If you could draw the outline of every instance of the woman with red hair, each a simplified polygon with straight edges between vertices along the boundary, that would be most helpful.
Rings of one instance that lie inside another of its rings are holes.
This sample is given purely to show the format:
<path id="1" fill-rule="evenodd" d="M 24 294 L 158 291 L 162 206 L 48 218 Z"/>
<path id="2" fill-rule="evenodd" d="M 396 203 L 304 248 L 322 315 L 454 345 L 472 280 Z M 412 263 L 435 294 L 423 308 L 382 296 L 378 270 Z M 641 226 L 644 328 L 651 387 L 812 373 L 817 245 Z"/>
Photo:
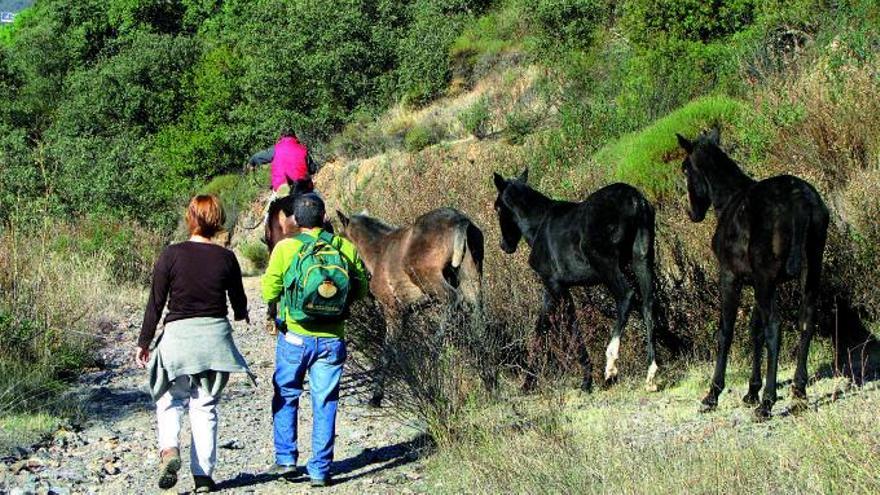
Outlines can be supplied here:
<path id="1" fill-rule="evenodd" d="M 180 421 L 184 408 L 189 408 L 192 435 L 191 468 L 197 493 L 214 491 L 215 486 L 212 475 L 216 461 L 218 414 L 217 407 L 221 391 L 228 381 L 229 373 L 242 372 L 254 378 L 232 338 L 232 328 L 228 319 L 227 297 L 232 306 L 235 320 L 249 320 L 240 267 L 233 252 L 211 242 L 213 238 L 224 231 L 225 214 L 218 198 L 213 195 L 200 195 L 192 198 L 186 211 L 186 220 L 190 234 L 188 241 L 168 246 L 160 256 L 153 271 L 152 286 L 135 354 L 136 364 L 142 368 L 149 366 L 151 396 L 156 402 L 158 424 L 157 429 L 160 452 L 159 487 L 164 490 L 175 486 L 181 463 L 179 448 Z M 155 344 L 150 347 L 167 300 L 168 312 L 164 320 L 164 327 Z"/>

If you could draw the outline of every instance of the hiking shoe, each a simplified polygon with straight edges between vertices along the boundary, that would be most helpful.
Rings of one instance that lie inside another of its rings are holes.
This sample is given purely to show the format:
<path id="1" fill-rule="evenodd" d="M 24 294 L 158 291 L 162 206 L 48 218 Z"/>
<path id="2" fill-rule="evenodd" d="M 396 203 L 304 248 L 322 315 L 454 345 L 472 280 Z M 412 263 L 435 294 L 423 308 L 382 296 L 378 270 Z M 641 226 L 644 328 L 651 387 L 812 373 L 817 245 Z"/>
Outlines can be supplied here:
<path id="1" fill-rule="evenodd" d="M 177 482 L 178 478 L 177 474 L 181 467 L 181 461 L 178 448 L 171 448 L 160 451 L 159 478 L 158 484 L 160 489 L 167 490 L 175 486 Z"/>
<path id="2" fill-rule="evenodd" d="M 329 477 L 321 479 L 315 478 L 311 478 L 310 483 L 311 487 L 316 488 L 328 487 L 329 486 L 331 482 Z"/>
<path id="3" fill-rule="evenodd" d="M 195 486 L 194 493 L 208 493 L 216 491 L 216 485 L 212 478 L 208 476 L 197 476 L 193 476 Z"/>
<path id="4" fill-rule="evenodd" d="M 295 464 L 291 465 L 275 464 L 262 474 L 268 476 L 288 479 L 295 478 L 298 474 L 298 469 Z"/>

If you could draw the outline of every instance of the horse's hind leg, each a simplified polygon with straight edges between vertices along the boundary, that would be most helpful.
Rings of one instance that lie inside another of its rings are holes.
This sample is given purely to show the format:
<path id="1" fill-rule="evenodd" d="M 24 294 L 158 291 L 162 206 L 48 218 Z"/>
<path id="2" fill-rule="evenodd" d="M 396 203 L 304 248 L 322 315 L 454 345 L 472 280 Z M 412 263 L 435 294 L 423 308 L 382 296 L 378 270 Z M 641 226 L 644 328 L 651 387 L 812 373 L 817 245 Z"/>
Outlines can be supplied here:
<path id="1" fill-rule="evenodd" d="M 762 384 L 761 368 L 763 355 L 764 341 L 764 329 L 760 310 L 756 304 L 752 309 L 750 323 L 750 330 L 752 345 L 752 367 L 748 391 L 746 395 L 742 399 L 745 404 L 752 405 L 757 405 L 759 402 L 759 394 Z"/>
<path id="2" fill-rule="evenodd" d="M 799 314 L 799 329 L 801 333 L 797 353 L 797 363 L 792 390 L 792 394 L 795 401 L 795 408 L 800 408 L 806 405 L 807 365 L 810 343 L 815 331 L 815 314 L 818 294 L 820 289 L 820 284 L 822 264 L 822 255 L 824 250 L 825 238 L 824 232 L 817 241 L 809 243 L 807 258 L 806 274 L 803 279 L 802 290 L 802 297 Z"/>
<path id="3" fill-rule="evenodd" d="M 617 362 L 619 358 L 620 339 L 628 319 L 634 292 L 616 263 L 612 263 L 606 278 L 607 285 L 615 299 L 617 308 L 617 318 L 612 333 L 612 337 L 606 349 L 605 382 L 607 386 L 616 380 L 618 373 Z"/>
<path id="4" fill-rule="evenodd" d="M 535 330 L 528 346 L 527 357 L 527 368 L 524 381 L 521 389 L 526 392 L 533 390 L 537 383 L 537 379 L 539 371 L 539 365 L 544 364 L 542 361 L 546 361 L 549 355 L 547 336 L 550 330 L 551 324 L 551 315 L 557 310 L 559 302 L 559 291 L 546 286 L 544 294 L 542 309 L 535 326 Z"/>
<path id="5" fill-rule="evenodd" d="M 371 408 L 380 408 L 384 397 L 384 391 L 386 379 L 389 373 L 391 364 L 391 356 L 393 352 L 394 340 L 399 334 L 399 329 L 402 328 L 405 311 L 399 313 L 383 307 L 383 315 L 385 322 L 385 332 L 382 340 L 378 363 L 374 371 L 375 375 L 373 383 L 372 395 L 368 404 Z"/>
<path id="6" fill-rule="evenodd" d="M 729 271 L 722 268 L 720 279 L 722 295 L 722 304 L 717 346 L 716 364 L 711 386 L 709 391 L 702 401 L 701 412 L 713 411 L 717 406 L 718 398 L 725 385 L 725 375 L 730 347 L 732 340 L 737 311 L 740 303 L 742 287 L 734 275 Z"/>
<path id="7" fill-rule="evenodd" d="M 592 392 L 592 366 L 586 344 L 579 326 L 575 309 L 574 302 L 569 291 L 567 289 L 563 292 L 561 313 L 564 317 L 564 324 L 570 327 L 572 344 L 574 345 L 577 353 L 577 359 L 583 373 L 583 377 L 580 387 L 583 392 Z"/>
<path id="8" fill-rule="evenodd" d="M 756 418 L 760 420 L 770 416 L 773 405 L 777 399 L 777 381 L 778 361 L 781 344 L 780 322 L 776 300 L 776 287 L 774 282 L 762 281 L 755 284 L 755 293 L 756 301 L 759 307 L 764 328 L 765 343 L 767 350 L 767 366 L 765 384 L 762 396 L 762 401 L 755 411 Z"/>
<path id="9" fill-rule="evenodd" d="M 642 315 L 646 333 L 647 356 L 649 365 L 645 385 L 647 391 L 654 392 L 659 388 L 655 380 L 655 376 L 658 369 L 655 356 L 654 327 L 653 311 L 654 307 L 654 275 L 653 222 L 647 227 L 641 228 L 636 236 L 633 248 L 633 271 L 638 281 L 642 302 Z"/>

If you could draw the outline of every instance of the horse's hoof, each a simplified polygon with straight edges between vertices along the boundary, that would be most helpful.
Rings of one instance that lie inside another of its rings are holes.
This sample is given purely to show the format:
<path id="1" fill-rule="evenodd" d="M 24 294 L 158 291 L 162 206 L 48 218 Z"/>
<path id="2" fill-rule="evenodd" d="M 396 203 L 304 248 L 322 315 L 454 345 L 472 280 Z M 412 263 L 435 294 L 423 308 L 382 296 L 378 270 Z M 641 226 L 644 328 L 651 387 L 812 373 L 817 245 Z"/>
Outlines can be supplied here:
<path id="1" fill-rule="evenodd" d="M 592 392 L 592 380 L 584 380 L 581 382 L 580 389 L 581 391 L 588 394 Z"/>
<path id="2" fill-rule="evenodd" d="M 380 397 L 372 397 L 368 402 L 368 407 L 375 409 L 381 408 L 381 404 L 383 399 Z"/>
<path id="3" fill-rule="evenodd" d="M 791 391 L 792 398 L 806 402 L 807 400 L 807 395 L 805 390 L 795 386 L 792 386 Z"/>
<path id="4" fill-rule="evenodd" d="M 711 396 L 707 396 L 701 401 L 701 405 L 699 411 L 701 413 L 707 413 L 713 411 L 717 408 L 717 398 Z"/>
<path id="5" fill-rule="evenodd" d="M 809 403 L 807 399 L 805 393 L 803 396 L 799 396 L 795 395 L 792 400 L 789 410 L 790 413 L 795 415 L 806 411 L 809 407 Z"/>
<path id="6" fill-rule="evenodd" d="M 743 403 L 747 405 L 752 406 L 759 404 L 759 398 L 757 393 L 747 393 L 742 399 Z"/>
<path id="7" fill-rule="evenodd" d="M 607 389 L 617 384 L 618 380 L 618 376 L 616 375 L 611 375 L 613 376 L 606 377 L 604 381 L 603 388 Z"/>
<path id="8" fill-rule="evenodd" d="M 648 382 L 650 383 L 646 383 L 645 388 L 646 392 L 651 393 L 658 392 L 659 390 L 659 385 L 655 382 Z"/>
<path id="9" fill-rule="evenodd" d="M 520 391 L 525 394 L 531 393 L 535 391 L 537 387 L 537 379 L 532 376 L 526 376 L 520 388 Z"/>
<path id="10" fill-rule="evenodd" d="M 755 422 L 763 422 L 768 420 L 771 416 L 771 408 L 766 406 L 767 405 L 763 404 L 756 407 L 753 413 L 753 418 Z"/>

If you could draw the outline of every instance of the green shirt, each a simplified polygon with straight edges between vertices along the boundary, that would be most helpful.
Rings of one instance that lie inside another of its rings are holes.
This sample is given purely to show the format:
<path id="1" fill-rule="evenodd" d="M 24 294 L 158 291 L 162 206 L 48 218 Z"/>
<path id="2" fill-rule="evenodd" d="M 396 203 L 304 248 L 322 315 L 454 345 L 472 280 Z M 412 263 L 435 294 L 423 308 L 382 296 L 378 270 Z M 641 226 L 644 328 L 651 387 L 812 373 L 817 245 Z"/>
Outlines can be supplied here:
<path id="1" fill-rule="evenodd" d="M 288 238 L 281 241 L 274 247 L 265 273 L 261 280 L 263 300 L 268 303 L 277 302 L 283 293 L 283 276 L 304 244 L 300 240 L 293 238 Z M 334 236 L 332 244 L 336 247 L 349 263 L 354 295 L 353 300 L 365 297 L 368 292 L 368 275 L 363 263 L 359 256 L 355 247 L 350 241 L 339 236 Z M 316 337 L 343 338 L 345 331 L 345 322 L 314 322 L 298 323 L 291 318 L 288 311 L 284 316 L 288 331 L 307 336 Z M 307 235 L 317 238 L 321 232 L 320 228 L 302 231 Z"/>

